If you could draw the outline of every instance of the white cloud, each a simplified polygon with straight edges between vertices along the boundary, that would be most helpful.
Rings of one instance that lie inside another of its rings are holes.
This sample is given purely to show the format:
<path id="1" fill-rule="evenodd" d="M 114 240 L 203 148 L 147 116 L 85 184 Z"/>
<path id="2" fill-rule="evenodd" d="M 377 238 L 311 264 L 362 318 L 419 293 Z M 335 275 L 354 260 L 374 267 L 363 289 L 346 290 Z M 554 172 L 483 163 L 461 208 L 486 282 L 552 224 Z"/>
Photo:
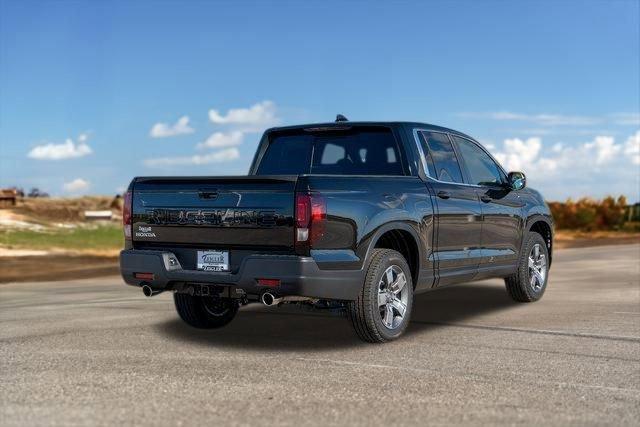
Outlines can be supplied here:
<path id="1" fill-rule="evenodd" d="M 227 125 L 234 125 L 243 130 L 250 130 L 254 131 L 275 125 L 279 122 L 276 105 L 271 101 L 266 100 L 258 103 L 248 108 L 240 108 L 228 110 L 226 115 L 221 114 L 218 110 L 213 109 L 209 110 L 209 117 L 210 121 L 216 124 Z"/>
<path id="2" fill-rule="evenodd" d="M 640 112 L 626 113 L 628 112 L 622 112 L 620 113 L 615 113 L 610 116 L 613 118 L 614 123 L 621 125 L 627 125 L 640 126 Z"/>
<path id="3" fill-rule="evenodd" d="M 530 138 L 524 141 L 518 138 L 504 140 L 504 152 L 496 152 L 495 156 L 498 161 L 504 165 L 508 165 L 509 170 L 522 170 L 525 165 L 528 165 L 536 159 L 542 146 L 540 138 Z"/>
<path id="4" fill-rule="evenodd" d="M 40 160 L 62 160 L 72 158 L 79 158 L 91 154 L 92 150 L 86 142 L 88 138 L 86 134 L 81 134 L 78 138 L 78 142 L 76 143 L 70 138 L 61 144 L 50 143 L 34 147 L 28 154 L 28 157 Z"/>
<path id="5" fill-rule="evenodd" d="M 597 136 L 591 141 L 576 145 L 557 143 L 545 146 L 540 138 L 515 139 L 506 139 L 501 147 L 491 150 L 498 161 L 508 170 L 519 170 L 526 173 L 531 184 L 541 190 L 548 199 L 562 199 L 568 197 L 590 196 L 599 197 L 609 194 L 625 194 L 634 202 L 640 197 L 638 184 L 640 177 L 640 140 L 640 130 L 627 139 L 626 143 L 616 143 L 612 136 Z"/>
<path id="6" fill-rule="evenodd" d="M 74 180 L 63 184 L 63 188 L 66 192 L 71 193 L 82 193 L 87 191 L 90 187 L 90 182 L 87 181 L 81 178 L 78 178 Z"/>
<path id="7" fill-rule="evenodd" d="M 211 135 L 203 142 L 197 145 L 197 148 L 201 149 L 208 148 L 220 148 L 240 145 L 243 142 L 244 134 L 242 131 L 234 131 L 228 133 L 216 132 Z"/>
<path id="8" fill-rule="evenodd" d="M 172 125 L 165 123 L 158 123 L 154 124 L 149 133 L 152 138 L 161 138 L 170 137 L 187 134 L 190 134 L 194 132 L 193 128 L 189 126 L 189 120 L 190 120 L 188 116 L 183 116 L 178 119 L 176 123 Z"/>
<path id="9" fill-rule="evenodd" d="M 566 126 L 590 126 L 598 124 L 632 125 L 635 126 L 640 126 L 640 112 L 621 112 L 608 114 L 597 117 L 593 116 L 571 115 L 553 114 L 547 113 L 529 114 L 506 111 L 494 111 L 492 112 L 468 112 L 458 113 L 458 116 L 465 118 L 480 119 L 486 119 L 500 121 L 507 121 L 529 123 L 542 127 L 536 129 L 529 129 L 529 134 L 533 134 L 542 135 L 552 133 L 549 129 L 543 127 Z M 570 133 L 575 133 L 592 134 L 596 132 L 592 129 L 583 129 L 581 130 L 571 130 Z M 521 133 L 527 131 L 525 128 L 516 130 Z M 558 131 L 553 131 L 553 133 L 558 133 Z"/>
<path id="10" fill-rule="evenodd" d="M 213 163 L 219 163 L 231 161 L 237 159 L 240 155 L 238 149 L 233 147 L 201 155 L 197 155 L 180 157 L 172 157 L 154 158 L 145 160 L 144 164 L 149 167 L 160 167 L 186 165 L 201 165 Z"/>
<path id="11" fill-rule="evenodd" d="M 587 143 L 584 146 L 585 149 L 589 151 L 595 151 L 596 159 L 596 164 L 603 164 L 609 162 L 619 151 L 620 153 L 621 146 L 615 144 L 613 137 L 607 136 L 597 136 L 593 142 Z"/>
<path id="12" fill-rule="evenodd" d="M 636 165 L 640 165 L 640 129 L 635 134 L 630 136 L 627 140 L 625 144 L 625 149 L 624 151 L 625 155 L 629 157 L 632 163 Z"/>
<path id="13" fill-rule="evenodd" d="M 277 116 L 277 109 L 274 102 L 266 100 L 255 104 L 247 108 L 230 109 L 224 114 L 214 109 L 209 110 L 209 118 L 211 122 L 222 127 L 224 131 L 217 131 L 212 134 L 204 141 L 196 145 L 197 150 L 217 149 L 208 153 L 177 157 L 162 157 L 146 159 L 143 163 L 148 167 L 162 167 L 194 165 L 200 165 L 233 161 L 240 157 L 240 151 L 236 147 L 242 144 L 245 136 L 249 133 L 261 131 L 268 127 L 275 125 L 281 121 Z M 152 135 L 156 129 L 156 134 L 166 134 L 168 129 L 166 125 L 160 123 L 153 126 Z M 188 118 L 182 117 L 174 128 L 182 121 L 183 125 L 188 127 Z"/>
<path id="14" fill-rule="evenodd" d="M 467 112 L 458 114 L 462 117 L 489 119 L 501 121 L 519 121 L 533 123 L 542 126 L 584 126 L 597 124 L 603 122 L 602 118 L 596 117 L 572 115 L 567 115 L 543 113 L 537 114 L 526 114 L 507 111 L 498 111 L 494 112 Z"/>

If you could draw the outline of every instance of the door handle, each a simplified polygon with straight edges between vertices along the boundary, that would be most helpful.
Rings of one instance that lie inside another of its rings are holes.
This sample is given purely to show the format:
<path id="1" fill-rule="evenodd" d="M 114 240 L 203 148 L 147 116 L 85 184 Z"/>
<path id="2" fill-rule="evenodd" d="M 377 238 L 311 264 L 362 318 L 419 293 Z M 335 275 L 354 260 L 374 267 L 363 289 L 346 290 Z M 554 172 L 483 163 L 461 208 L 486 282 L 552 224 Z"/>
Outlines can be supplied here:
<path id="1" fill-rule="evenodd" d="M 447 191 L 439 191 L 437 194 L 438 197 L 442 199 L 448 199 L 451 197 L 451 193 Z"/>
<path id="2" fill-rule="evenodd" d="M 219 193 L 215 191 L 199 191 L 198 194 L 199 198 L 204 199 L 214 200 L 215 199 L 218 197 Z"/>
<path id="3" fill-rule="evenodd" d="M 482 195 L 480 198 L 481 201 L 485 203 L 488 203 L 492 201 L 493 199 L 493 198 L 487 195 Z"/>

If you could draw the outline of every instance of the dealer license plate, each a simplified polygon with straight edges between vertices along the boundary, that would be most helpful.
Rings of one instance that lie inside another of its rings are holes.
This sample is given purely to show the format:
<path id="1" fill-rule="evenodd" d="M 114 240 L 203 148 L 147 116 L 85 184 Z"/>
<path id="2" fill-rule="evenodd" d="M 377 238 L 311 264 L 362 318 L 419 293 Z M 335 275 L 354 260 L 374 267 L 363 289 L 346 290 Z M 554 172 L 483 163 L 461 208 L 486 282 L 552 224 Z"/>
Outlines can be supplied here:
<path id="1" fill-rule="evenodd" d="M 209 250 L 207 251 L 197 251 L 197 269 L 205 271 L 229 271 L 229 251 L 215 251 Z"/>

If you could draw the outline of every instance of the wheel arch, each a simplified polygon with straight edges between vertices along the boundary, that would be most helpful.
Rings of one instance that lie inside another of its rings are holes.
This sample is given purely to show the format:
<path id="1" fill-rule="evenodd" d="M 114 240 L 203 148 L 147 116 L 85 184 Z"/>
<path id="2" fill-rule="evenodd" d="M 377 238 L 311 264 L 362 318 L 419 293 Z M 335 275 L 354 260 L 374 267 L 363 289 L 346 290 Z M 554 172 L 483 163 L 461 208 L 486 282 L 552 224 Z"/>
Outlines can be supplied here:
<path id="1" fill-rule="evenodd" d="M 392 249 L 397 251 L 403 255 L 409 266 L 411 273 L 414 290 L 418 282 L 418 278 L 420 271 L 423 250 L 419 236 L 415 229 L 408 224 L 401 222 L 392 222 L 379 227 L 373 234 L 367 246 L 365 261 L 365 265 L 368 265 L 373 249 L 380 248 Z"/>
<path id="2" fill-rule="evenodd" d="M 528 233 L 534 232 L 540 234 L 545 241 L 549 255 L 549 265 L 550 267 L 553 255 L 553 232 L 554 234 L 553 224 L 551 220 L 545 216 L 541 215 L 534 215 L 527 220 L 527 225 L 526 229 Z"/>

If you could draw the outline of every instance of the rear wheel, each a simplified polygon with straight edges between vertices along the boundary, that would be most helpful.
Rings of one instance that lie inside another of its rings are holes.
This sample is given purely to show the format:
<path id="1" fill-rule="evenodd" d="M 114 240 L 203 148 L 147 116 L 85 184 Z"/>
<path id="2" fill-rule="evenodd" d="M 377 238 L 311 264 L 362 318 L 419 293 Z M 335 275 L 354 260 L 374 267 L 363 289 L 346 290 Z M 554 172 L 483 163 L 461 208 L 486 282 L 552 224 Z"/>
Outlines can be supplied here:
<path id="1" fill-rule="evenodd" d="M 399 337 L 405 330 L 409 323 L 413 300 L 413 288 L 410 270 L 406 260 L 399 252 L 388 249 L 375 249 L 370 262 L 362 291 L 356 300 L 349 304 L 349 315 L 357 335 L 364 341 L 376 343 L 390 341 Z"/>
<path id="2" fill-rule="evenodd" d="M 195 296 L 179 293 L 174 293 L 174 301 L 176 309 L 181 319 L 191 326 L 203 329 L 210 329 L 222 327 L 228 324 L 234 318 L 238 311 L 239 306 L 237 301 L 229 298 L 221 298 L 206 296 Z"/>
<path id="3" fill-rule="evenodd" d="M 505 279 L 506 289 L 513 300 L 520 302 L 531 302 L 539 300 L 544 293 L 547 285 L 548 278 L 549 256 L 547 247 L 544 239 L 540 234 L 533 232 L 528 234 L 523 246 L 522 252 L 519 259 L 518 270 L 515 274 Z"/>

